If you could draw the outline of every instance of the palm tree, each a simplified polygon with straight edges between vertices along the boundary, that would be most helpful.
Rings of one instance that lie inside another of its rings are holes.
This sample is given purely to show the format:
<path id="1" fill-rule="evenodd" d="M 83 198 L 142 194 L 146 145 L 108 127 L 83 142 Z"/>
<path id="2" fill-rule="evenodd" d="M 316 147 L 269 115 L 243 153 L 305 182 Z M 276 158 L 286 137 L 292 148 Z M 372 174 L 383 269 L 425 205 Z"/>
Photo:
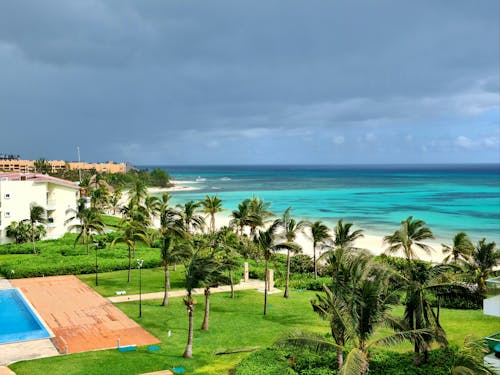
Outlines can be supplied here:
<path id="1" fill-rule="evenodd" d="M 328 231 L 328 227 L 320 221 L 317 221 L 311 224 L 311 235 L 313 242 L 313 254 L 314 274 L 314 278 L 317 279 L 317 263 L 316 252 L 318 244 L 323 244 L 327 242 L 331 237 Z"/>
<path id="2" fill-rule="evenodd" d="M 114 239 L 110 245 L 110 249 L 113 249 L 117 242 L 121 242 L 126 243 L 128 250 L 128 271 L 127 282 L 131 282 L 131 264 L 132 250 L 135 255 L 135 249 L 138 240 L 145 243 L 149 242 L 145 228 L 140 222 L 135 221 L 131 220 L 126 221 L 122 222 L 122 226 L 123 232 Z"/>
<path id="3" fill-rule="evenodd" d="M 148 195 L 147 194 L 144 200 L 144 206 L 149 216 L 150 222 L 152 222 L 155 217 L 159 214 L 160 210 L 160 205 L 161 205 L 159 197 Z"/>
<path id="4" fill-rule="evenodd" d="M 473 281 L 477 284 L 479 293 L 486 294 L 486 279 L 500 263 L 500 250 L 496 250 L 496 242 L 486 242 L 486 238 L 482 238 L 474 248 L 471 255 L 464 264 L 467 273 L 471 276 Z"/>
<path id="5" fill-rule="evenodd" d="M 140 205 L 144 201 L 147 196 L 147 187 L 143 181 L 141 179 L 137 178 L 134 182 L 129 191 L 129 198 L 132 205 Z"/>
<path id="6" fill-rule="evenodd" d="M 115 215 L 118 207 L 119 207 L 119 203 L 122 197 L 122 192 L 121 188 L 118 188 L 114 190 L 114 191 L 111 195 L 110 200 L 109 198 L 109 203 L 112 210 L 112 214 Z"/>
<path id="7" fill-rule="evenodd" d="M 186 307 L 188 315 L 188 338 L 185 350 L 182 357 L 188 358 L 192 358 L 193 334 L 193 327 L 194 301 L 192 294 L 193 289 L 198 287 L 206 280 L 216 267 L 214 260 L 209 257 L 204 256 L 203 257 L 199 250 L 194 253 L 186 267 L 186 274 L 185 278 L 187 295 L 183 301 Z"/>
<path id="8" fill-rule="evenodd" d="M 13 238 L 16 244 L 26 243 L 30 241 L 31 233 L 31 225 L 22 221 L 20 222 L 12 221 L 9 226 L 6 227 L 6 236 L 9 238 Z"/>
<path id="9" fill-rule="evenodd" d="M 243 237 L 244 228 L 249 224 L 251 211 L 250 210 L 250 199 L 246 199 L 238 204 L 238 209 L 232 211 L 232 217 L 231 224 L 237 227 L 239 231 L 239 235 Z"/>
<path id="10" fill-rule="evenodd" d="M 473 251 L 474 246 L 472 242 L 468 236 L 465 232 L 458 232 L 453 239 L 453 245 L 451 246 L 442 243 L 442 253 L 447 255 L 443 262 L 446 263 L 452 262 L 457 263 L 458 259 L 467 259 Z"/>
<path id="11" fill-rule="evenodd" d="M 162 306 L 168 306 L 168 292 L 170 288 L 170 283 L 169 266 L 183 261 L 188 258 L 192 253 L 192 249 L 184 240 L 188 238 L 188 234 L 184 225 L 181 215 L 176 211 L 168 206 L 169 194 L 164 194 L 159 202 L 160 224 L 159 232 L 161 239 L 161 257 L 165 275 L 165 291 Z"/>
<path id="12" fill-rule="evenodd" d="M 401 228 L 390 235 L 384 237 L 384 241 L 389 245 L 387 251 L 393 253 L 402 249 L 407 261 L 407 265 L 404 276 L 406 280 L 406 297 L 404 318 L 407 328 L 415 330 L 432 327 L 444 337 L 444 332 L 441 328 L 437 317 L 433 312 L 431 307 L 425 297 L 423 284 L 419 275 L 414 261 L 417 257 L 414 249 L 414 245 L 428 253 L 431 251 L 431 247 L 421 241 L 434 238 L 431 230 L 425 226 L 425 222 L 411 216 L 401 222 Z M 424 351 L 424 360 L 427 360 L 428 350 L 428 342 L 433 338 L 427 335 L 423 341 L 414 335 L 411 340 L 414 344 L 414 363 L 417 367 L 421 364 L 420 352 Z"/>
<path id="13" fill-rule="evenodd" d="M 302 346 L 313 346 L 317 348 L 335 348 L 337 352 L 337 367 L 341 374 L 364 374 L 368 369 L 369 350 L 372 346 L 382 344 L 392 344 L 406 340 L 413 335 L 419 337 L 429 330 L 418 330 L 397 332 L 376 340 L 371 339 L 376 328 L 382 324 L 393 326 L 398 326 L 398 321 L 389 314 L 391 298 L 391 292 L 389 287 L 392 271 L 374 262 L 373 258 L 366 253 L 348 248 L 338 248 L 332 251 L 336 253 L 335 262 L 343 262 L 332 266 L 343 274 L 337 274 L 333 281 L 332 289 L 324 286 L 325 295 L 317 294 L 316 299 L 311 301 L 313 310 L 330 323 L 330 328 L 335 344 L 316 336 L 301 334 L 292 336 L 281 341 Z M 344 360 L 343 353 L 347 342 L 351 343 L 353 348 Z"/>
<path id="14" fill-rule="evenodd" d="M 351 229 L 354 223 L 343 223 L 343 219 L 339 219 L 337 224 L 334 228 L 334 245 L 337 247 L 353 247 L 354 241 L 364 236 L 362 230 L 357 230 L 351 233 Z"/>
<path id="15" fill-rule="evenodd" d="M 209 214 L 210 218 L 210 229 L 213 234 L 215 231 L 215 214 L 222 211 L 222 202 L 216 195 L 212 196 L 206 195 L 206 196 L 205 200 L 199 202 L 203 205 L 205 213 Z"/>
<path id="16" fill-rule="evenodd" d="M 216 234 L 216 239 L 215 243 L 218 247 L 217 252 L 219 256 L 219 262 L 221 265 L 223 271 L 228 271 L 229 280 L 231 291 L 231 298 L 234 299 L 234 284 L 233 271 L 239 267 L 237 260 L 240 256 L 236 249 L 238 242 L 238 238 L 236 234 L 228 227 L 222 227 Z"/>
<path id="17" fill-rule="evenodd" d="M 205 226 L 205 221 L 203 217 L 197 213 L 201 206 L 200 202 L 191 201 L 186 202 L 183 206 L 179 204 L 180 213 L 182 217 L 185 227 L 188 232 L 191 232 L 191 230 L 203 230 L 204 224 Z"/>
<path id="18" fill-rule="evenodd" d="M 36 248 L 35 247 L 35 228 L 37 223 L 42 223 L 42 224 L 47 222 L 46 215 L 46 210 L 42 207 L 36 204 L 37 203 L 32 203 L 30 206 L 30 218 L 27 220 L 30 222 L 31 226 L 31 236 L 33 247 L 33 254 L 37 254 Z"/>
<path id="19" fill-rule="evenodd" d="M 103 232 L 105 225 L 98 211 L 94 208 L 83 208 L 83 206 L 77 215 L 77 217 L 81 223 L 69 226 L 69 230 L 75 230 L 79 231 L 74 243 L 74 247 L 78 241 L 82 238 L 82 243 L 86 245 L 87 255 L 89 254 L 89 245 L 92 240 L 94 232 L 99 234 Z"/>
<path id="20" fill-rule="evenodd" d="M 256 229 L 260 227 L 263 227 L 274 214 L 269 210 L 271 203 L 265 202 L 257 197 L 255 195 L 249 202 L 249 208 L 250 212 L 248 218 L 247 224 L 250 228 L 250 236 L 252 239 L 255 235 Z"/>
<path id="21" fill-rule="evenodd" d="M 429 255 L 431 251 L 431 247 L 421 241 L 435 238 L 432 231 L 426 226 L 424 220 L 414 219 L 411 215 L 407 219 L 401 222 L 401 229 L 397 230 L 391 235 L 384 237 L 384 241 L 390 246 L 387 250 L 390 253 L 394 253 L 400 250 L 403 250 L 406 259 L 409 261 L 419 258 L 416 255 L 413 245 L 423 250 Z"/>
<path id="22" fill-rule="evenodd" d="M 302 248 L 294 242 L 296 238 L 297 233 L 302 231 L 309 224 L 305 221 L 301 221 L 297 222 L 291 216 L 291 207 L 288 207 L 283 214 L 282 218 L 278 219 L 279 225 L 283 230 L 283 234 L 285 241 L 291 245 L 287 247 L 287 261 L 286 278 L 285 287 L 284 298 L 289 298 L 289 288 L 290 268 L 290 264 L 291 252 L 297 253 L 301 252 Z"/>

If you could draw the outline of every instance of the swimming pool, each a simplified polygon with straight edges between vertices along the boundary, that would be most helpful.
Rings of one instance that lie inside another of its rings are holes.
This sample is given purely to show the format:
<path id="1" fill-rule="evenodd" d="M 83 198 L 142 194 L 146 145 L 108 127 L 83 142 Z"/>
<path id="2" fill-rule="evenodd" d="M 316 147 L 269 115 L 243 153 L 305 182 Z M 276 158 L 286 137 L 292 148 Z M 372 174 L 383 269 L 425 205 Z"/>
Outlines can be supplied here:
<path id="1" fill-rule="evenodd" d="M 52 337 L 25 300 L 20 292 L 16 289 L 0 290 L 0 344 L 32 340 Z"/>

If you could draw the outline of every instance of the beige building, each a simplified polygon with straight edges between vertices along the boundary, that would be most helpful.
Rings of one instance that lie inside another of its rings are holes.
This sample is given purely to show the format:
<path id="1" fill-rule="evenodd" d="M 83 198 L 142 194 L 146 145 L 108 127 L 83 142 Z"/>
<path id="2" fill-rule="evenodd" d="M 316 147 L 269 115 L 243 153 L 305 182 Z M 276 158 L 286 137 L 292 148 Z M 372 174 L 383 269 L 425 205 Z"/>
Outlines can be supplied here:
<path id="1" fill-rule="evenodd" d="M 127 165 L 124 163 L 115 163 L 111 161 L 104 163 L 68 162 L 61 160 L 49 160 L 48 162 L 52 168 L 52 172 L 69 169 L 76 169 L 87 170 L 94 169 L 100 173 L 125 173 L 127 170 Z M 35 160 L 5 159 L 0 159 L 0 171 L 28 173 L 29 172 L 35 172 Z"/>
<path id="2" fill-rule="evenodd" d="M 33 203 L 46 209 L 47 215 L 47 223 L 45 224 L 47 233 L 46 238 L 51 239 L 62 237 L 67 231 L 69 226 L 75 223 L 66 223 L 66 220 L 74 215 L 77 209 L 77 201 L 79 197 L 79 186 L 72 182 L 46 175 L 33 173 L 0 172 L 0 244 L 12 241 L 6 237 L 6 229 L 12 221 L 19 222 L 30 218 L 30 208 Z"/>

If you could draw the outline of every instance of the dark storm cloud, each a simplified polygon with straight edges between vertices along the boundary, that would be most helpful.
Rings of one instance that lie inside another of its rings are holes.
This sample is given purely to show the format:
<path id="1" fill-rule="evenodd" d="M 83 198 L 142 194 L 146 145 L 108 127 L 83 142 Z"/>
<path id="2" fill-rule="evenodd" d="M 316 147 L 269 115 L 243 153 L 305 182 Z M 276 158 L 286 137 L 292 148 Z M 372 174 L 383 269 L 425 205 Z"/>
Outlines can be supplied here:
<path id="1" fill-rule="evenodd" d="M 498 161 L 500 131 L 498 127 L 499 101 L 499 1 L 385 1 L 369 2 L 227 1 L 5 1 L 0 4 L 0 120 L 5 131 L 0 140 L 0 152 L 20 153 L 24 156 L 72 159 L 79 144 L 86 158 L 129 160 L 138 163 L 231 163 L 288 162 L 322 163 L 341 162 Z M 439 152 L 439 145 L 448 149 L 445 155 Z"/>

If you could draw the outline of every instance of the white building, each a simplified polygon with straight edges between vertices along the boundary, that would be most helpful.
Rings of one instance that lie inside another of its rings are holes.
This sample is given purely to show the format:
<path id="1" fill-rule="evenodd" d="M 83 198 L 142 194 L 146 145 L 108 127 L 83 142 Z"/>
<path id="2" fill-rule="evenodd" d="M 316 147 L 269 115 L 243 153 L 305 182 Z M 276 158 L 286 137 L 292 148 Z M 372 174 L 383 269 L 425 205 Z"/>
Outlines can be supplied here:
<path id="1" fill-rule="evenodd" d="M 13 241 L 6 237 L 6 229 L 12 221 L 19 222 L 30 218 L 30 208 L 33 203 L 46 209 L 47 213 L 47 223 L 45 224 L 47 233 L 46 238 L 51 239 L 59 238 L 65 234 L 70 224 L 65 221 L 73 216 L 77 208 L 77 202 L 79 195 L 79 186 L 75 183 L 46 175 L 34 173 L 24 173 L 9 172 L 5 173 L 0 173 L 0 244 Z"/>

